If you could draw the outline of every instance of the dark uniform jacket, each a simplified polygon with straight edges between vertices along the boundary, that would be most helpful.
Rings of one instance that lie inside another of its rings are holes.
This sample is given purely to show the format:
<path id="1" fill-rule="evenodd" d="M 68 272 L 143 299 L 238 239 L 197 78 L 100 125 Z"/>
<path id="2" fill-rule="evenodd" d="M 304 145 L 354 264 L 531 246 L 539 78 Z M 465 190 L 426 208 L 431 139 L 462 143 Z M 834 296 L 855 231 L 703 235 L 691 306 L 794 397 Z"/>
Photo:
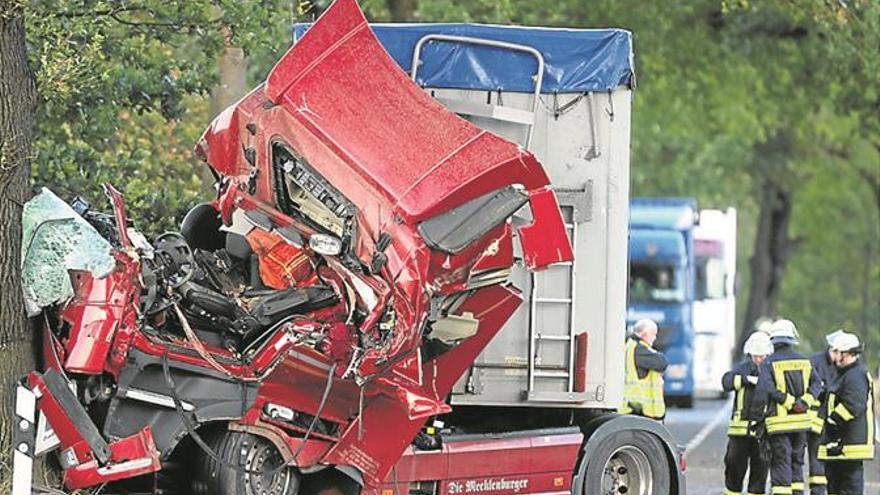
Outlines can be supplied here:
<path id="1" fill-rule="evenodd" d="M 663 373 L 667 367 L 668 363 L 664 355 L 650 347 L 643 345 L 637 345 L 635 348 L 635 364 L 639 378 L 644 379 L 647 375 L 648 371 L 653 370 Z M 642 341 L 634 335 L 630 337 L 637 341 Z"/>
<path id="2" fill-rule="evenodd" d="M 825 460 L 863 460 L 872 459 L 874 455 L 874 434 L 873 385 L 868 371 L 861 362 L 857 361 L 846 368 L 841 368 L 838 377 L 829 388 L 828 392 L 826 425 L 823 442 L 819 449 L 819 458 Z"/>
<path id="3" fill-rule="evenodd" d="M 791 345 L 776 345 L 774 353 L 767 357 L 759 369 L 759 381 L 758 386 L 760 393 L 766 397 L 768 405 L 765 422 L 769 434 L 809 431 L 812 423 L 809 409 L 816 406 L 816 397 L 821 392 L 820 381 L 808 358 L 794 350 Z"/>
<path id="4" fill-rule="evenodd" d="M 827 396 L 828 389 L 837 377 L 838 374 L 836 365 L 831 361 L 828 350 L 813 354 L 809 359 L 819 379 L 821 386 L 821 390 L 816 398 L 817 402 L 814 408 L 811 409 L 812 417 L 812 431 L 817 434 L 821 433 L 824 423 L 824 419 L 826 414 Z"/>
<path id="5" fill-rule="evenodd" d="M 757 392 L 756 386 L 748 382 L 747 376 L 758 376 L 759 367 L 748 358 L 737 364 L 721 378 L 723 391 L 735 393 L 731 418 L 728 429 L 728 436 L 755 436 L 755 426 L 764 419 L 764 412 L 766 404 L 766 396 Z"/>

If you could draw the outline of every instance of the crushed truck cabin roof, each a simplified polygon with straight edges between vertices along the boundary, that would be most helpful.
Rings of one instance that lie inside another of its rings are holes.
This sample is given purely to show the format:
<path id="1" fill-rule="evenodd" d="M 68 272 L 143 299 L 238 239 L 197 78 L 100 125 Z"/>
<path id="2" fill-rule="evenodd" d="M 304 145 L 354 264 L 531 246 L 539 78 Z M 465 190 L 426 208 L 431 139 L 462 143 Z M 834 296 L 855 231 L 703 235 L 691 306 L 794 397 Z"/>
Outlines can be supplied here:
<path id="1" fill-rule="evenodd" d="M 242 114 L 272 112 L 274 120 L 279 118 L 278 113 L 255 104 L 260 100 L 267 106 L 279 105 L 290 119 L 284 135 L 308 163 L 364 210 L 375 211 L 379 218 L 370 222 L 384 223 L 398 214 L 414 220 L 423 220 L 509 183 L 519 183 L 530 189 L 547 185 L 549 180 L 533 155 L 512 143 L 479 128 L 450 112 L 408 79 L 378 41 L 355 3 L 346 1 L 336 8 L 334 23 L 318 23 L 292 47 L 271 72 L 264 87 L 258 89 L 218 119 L 206 133 L 209 164 L 223 174 L 244 174 L 250 168 L 235 148 L 248 139 L 242 132 Z M 212 153 L 219 140 L 221 152 Z"/>

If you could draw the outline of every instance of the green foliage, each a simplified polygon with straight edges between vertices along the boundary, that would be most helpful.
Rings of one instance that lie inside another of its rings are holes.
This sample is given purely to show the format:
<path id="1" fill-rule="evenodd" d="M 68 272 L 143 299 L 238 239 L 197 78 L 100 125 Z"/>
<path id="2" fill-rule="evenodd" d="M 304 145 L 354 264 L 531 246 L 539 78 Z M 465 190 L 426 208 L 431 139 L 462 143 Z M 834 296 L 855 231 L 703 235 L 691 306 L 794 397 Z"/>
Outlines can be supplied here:
<path id="1" fill-rule="evenodd" d="M 633 131 L 633 190 L 636 195 L 689 195 L 707 206 L 736 206 L 740 213 L 740 272 L 748 279 L 747 261 L 753 241 L 761 184 L 768 179 L 781 185 L 795 197 L 791 233 L 799 242 L 786 270 L 779 310 L 796 321 L 812 344 L 831 328 L 843 325 L 864 335 L 874 350 L 880 345 L 880 155 L 880 51 L 870 48 L 880 46 L 880 4 L 867 0 L 816 2 L 812 0 L 694 0 L 684 3 L 625 0 L 419 0 L 413 17 L 423 21 L 467 21 L 579 27 L 623 27 L 635 33 L 638 86 L 635 97 Z M 109 181 L 124 189 L 132 214 L 146 231 L 169 229 L 193 202 L 210 193 L 204 168 L 192 158 L 191 147 L 210 120 L 209 94 L 217 83 L 217 56 L 227 45 L 245 48 L 249 63 L 249 83 L 258 84 L 288 47 L 293 21 L 306 20 L 329 5 L 330 1 L 232 0 L 33 0 L 27 4 L 29 42 L 41 97 L 34 185 L 48 184 L 67 197 L 81 193 L 97 201 L 98 182 Z M 395 0 L 361 0 L 372 20 L 391 21 Z"/>
<path id="2" fill-rule="evenodd" d="M 277 58 L 290 39 L 289 27 L 300 11 L 291 11 L 291 2 L 276 0 L 248 2 L 201 0 L 141 0 L 121 2 L 114 0 L 35 0 L 28 3 L 26 15 L 31 62 L 36 72 L 40 101 L 33 173 L 34 186 L 49 185 L 65 198 L 81 195 L 104 208 L 97 184 L 110 181 L 124 191 L 132 216 L 145 231 L 157 232 L 173 227 L 184 211 L 201 198 L 210 196 L 211 181 L 203 165 L 195 160 L 190 149 L 212 118 L 207 101 L 217 82 L 217 58 L 226 45 L 241 47 L 255 59 Z"/>
<path id="3" fill-rule="evenodd" d="M 560 1 L 513 0 L 502 8 L 514 23 L 579 27 L 622 27 L 634 32 L 638 86 L 634 100 L 633 145 L 633 193 L 640 196 L 669 195 L 696 196 L 703 206 L 737 206 L 740 220 L 739 268 L 745 282 L 749 277 L 747 260 L 754 240 L 760 185 L 770 179 L 795 195 L 791 233 L 799 245 L 789 262 L 782 288 L 780 312 L 796 321 L 811 345 L 820 346 L 822 335 L 841 325 L 864 336 L 873 350 L 880 346 L 880 210 L 872 190 L 880 180 L 880 96 L 880 51 L 869 48 L 880 46 L 880 4 L 866 0 L 850 2 L 693 0 L 685 4 L 628 0 Z M 425 20 L 466 20 L 499 22 L 484 6 L 450 0 L 421 1 L 419 17 Z M 740 308 L 744 308 L 747 294 L 740 292 Z"/>

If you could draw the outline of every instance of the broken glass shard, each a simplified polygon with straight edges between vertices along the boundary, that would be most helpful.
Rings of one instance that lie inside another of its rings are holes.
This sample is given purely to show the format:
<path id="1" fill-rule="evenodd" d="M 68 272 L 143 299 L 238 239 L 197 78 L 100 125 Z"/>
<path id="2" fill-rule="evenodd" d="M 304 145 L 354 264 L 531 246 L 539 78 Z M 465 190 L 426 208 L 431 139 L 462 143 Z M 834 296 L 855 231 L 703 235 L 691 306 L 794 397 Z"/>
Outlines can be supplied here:
<path id="1" fill-rule="evenodd" d="M 80 216 L 66 203 L 48 189 L 43 188 L 41 192 L 28 201 L 23 209 L 22 282 L 28 316 L 38 315 L 42 308 L 66 301 L 74 295 L 68 270 L 86 270 L 99 279 L 114 271 L 116 261 L 112 255 L 113 247 L 99 232 Z"/>

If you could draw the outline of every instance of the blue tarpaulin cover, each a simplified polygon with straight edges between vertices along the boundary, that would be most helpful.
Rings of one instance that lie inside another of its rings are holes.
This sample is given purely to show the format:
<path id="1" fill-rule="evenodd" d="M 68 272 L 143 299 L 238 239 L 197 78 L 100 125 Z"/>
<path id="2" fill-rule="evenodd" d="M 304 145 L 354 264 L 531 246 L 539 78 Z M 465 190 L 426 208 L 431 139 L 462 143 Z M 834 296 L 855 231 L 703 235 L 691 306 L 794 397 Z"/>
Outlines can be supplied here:
<path id="1" fill-rule="evenodd" d="M 507 26 L 472 24 L 426 23 L 422 24 L 372 24 L 371 27 L 390 55 L 406 73 L 410 73 L 414 49 L 419 39 L 428 34 L 439 34 L 480 38 L 530 46 L 538 50 L 544 58 L 545 66 L 542 93 L 573 93 L 610 90 L 622 85 L 633 86 L 634 76 L 631 32 L 620 29 L 574 29 Z M 497 48 L 468 44 L 434 41 L 423 46 L 417 83 L 426 87 L 532 92 L 535 84 L 531 79 L 538 67 L 533 55 Z M 294 41 L 304 36 L 310 24 L 302 23 L 294 25 Z"/>

